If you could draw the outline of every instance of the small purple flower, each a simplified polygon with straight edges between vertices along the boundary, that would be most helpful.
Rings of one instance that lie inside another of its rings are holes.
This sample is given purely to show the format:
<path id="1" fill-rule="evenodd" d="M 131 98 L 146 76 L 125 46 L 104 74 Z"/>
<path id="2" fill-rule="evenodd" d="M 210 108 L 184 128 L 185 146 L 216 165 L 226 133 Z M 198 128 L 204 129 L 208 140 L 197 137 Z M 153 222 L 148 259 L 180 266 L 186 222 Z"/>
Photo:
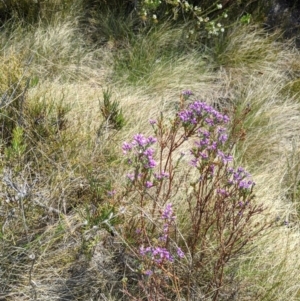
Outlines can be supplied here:
<path id="1" fill-rule="evenodd" d="M 169 178 L 169 173 L 165 172 L 160 173 L 162 174 L 154 173 L 154 177 L 158 180 L 162 180 L 164 178 Z"/>
<path id="2" fill-rule="evenodd" d="M 246 189 L 251 189 L 255 184 L 251 179 L 251 175 L 243 168 L 242 167 L 238 167 L 236 171 L 232 168 L 228 169 L 228 171 L 232 178 L 230 180 L 230 184 L 234 184 L 238 186 L 239 189 L 243 189 L 248 190 Z"/>
<path id="3" fill-rule="evenodd" d="M 150 256 L 153 261 L 159 264 L 160 264 L 165 260 L 171 262 L 175 261 L 174 260 L 173 257 L 166 248 L 156 247 L 150 247 L 144 248 L 144 246 L 141 246 L 140 249 L 140 254 L 143 256 Z"/>
<path id="4" fill-rule="evenodd" d="M 180 112 L 179 111 L 178 115 L 182 122 L 184 123 L 188 123 L 190 119 L 190 117 L 188 111 L 185 110 Z"/>
<path id="5" fill-rule="evenodd" d="M 241 181 L 242 179 L 241 173 L 235 172 L 233 174 L 233 179 L 237 181 Z"/>
<path id="6" fill-rule="evenodd" d="M 145 146 L 147 144 L 147 140 L 144 136 L 143 134 L 138 134 L 134 135 L 134 141 L 135 143 L 133 144 L 137 144 L 139 146 Z"/>
<path id="7" fill-rule="evenodd" d="M 230 120 L 230 118 L 226 115 L 223 116 L 223 121 L 224 123 L 228 123 Z"/>
<path id="8" fill-rule="evenodd" d="M 207 146 L 209 144 L 210 140 L 206 138 L 199 141 L 200 142 L 195 142 L 196 145 L 200 147 Z"/>
<path id="9" fill-rule="evenodd" d="M 108 196 L 112 197 L 113 196 L 116 194 L 116 190 L 111 190 L 113 191 L 107 191 Z"/>
<path id="10" fill-rule="evenodd" d="M 210 132 L 204 129 L 201 129 L 198 131 L 200 135 L 201 133 L 205 138 L 209 138 L 210 136 Z"/>
<path id="11" fill-rule="evenodd" d="M 230 194 L 225 190 L 227 189 L 218 188 L 217 191 L 217 193 L 226 197 Z"/>
<path id="12" fill-rule="evenodd" d="M 199 160 L 196 158 L 195 158 L 191 160 L 190 163 L 193 167 L 196 167 L 198 163 Z"/>
<path id="13" fill-rule="evenodd" d="M 238 167 L 237 170 L 238 173 L 241 173 L 245 172 L 244 168 L 240 167 Z"/>
<path id="14" fill-rule="evenodd" d="M 161 174 L 155 173 L 154 172 L 154 176 L 157 180 L 161 180 L 162 178 Z"/>
<path id="15" fill-rule="evenodd" d="M 209 147 L 208 145 L 208 149 L 211 150 L 216 150 L 217 148 L 217 142 L 213 141 Z"/>
<path id="16" fill-rule="evenodd" d="M 195 102 L 190 104 L 187 109 L 180 112 L 178 114 L 179 117 L 184 124 L 197 124 L 201 118 L 205 116 L 206 117 L 204 120 L 208 125 L 212 126 L 216 124 L 222 123 L 227 123 L 229 120 L 228 116 L 222 114 L 214 109 L 214 108 L 207 104 L 199 101 L 195 101 Z"/>
<path id="17" fill-rule="evenodd" d="M 134 174 L 129 174 L 129 173 L 126 175 L 129 180 L 132 181 L 134 180 Z"/>
<path id="18" fill-rule="evenodd" d="M 214 175 L 215 167 L 214 163 L 213 165 L 212 163 L 209 167 L 209 171 L 211 175 Z"/>
<path id="19" fill-rule="evenodd" d="M 152 256 L 155 262 L 159 264 L 163 262 L 165 260 L 171 262 L 175 261 L 174 260 L 173 257 L 166 248 L 157 247 L 152 249 Z"/>
<path id="20" fill-rule="evenodd" d="M 132 145 L 126 142 L 124 142 L 122 146 L 123 154 L 125 154 L 129 151 L 131 151 L 132 147 Z"/>
<path id="21" fill-rule="evenodd" d="M 170 204 L 167 204 L 162 214 L 162 218 L 168 220 L 174 220 L 175 218 L 175 216 L 173 214 L 172 204 L 168 203 Z"/>
<path id="22" fill-rule="evenodd" d="M 157 163 L 151 156 L 149 159 L 148 157 L 148 162 L 146 163 L 144 167 L 148 169 L 150 169 L 154 168 L 157 164 Z"/>
<path id="23" fill-rule="evenodd" d="M 218 139 L 223 145 L 228 139 L 228 135 L 226 134 L 221 134 L 218 138 Z"/>
<path id="24" fill-rule="evenodd" d="M 177 254 L 179 258 L 183 258 L 185 255 L 183 251 L 182 252 L 181 248 L 178 247 L 177 250 Z"/>
<path id="25" fill-rule="evenodd" d="M 217 133 L 220 134 L 225 133 L 226 132 L 226 128 L 222 127 L 218 127 L 217 129 Z"/>
<path id="26" fill-rule="evenodd" d="M 203 152 L 198 153 L 200 154 L 201 158 L 205 160 L 209 158 L 208 157 L 207 153 Z"/>
<path id="27" fill-rule="evenodd" d="M 252 187 L 253 183 L 252 181 L 240 181 L 239 184 L 239 188 L 248 189 Z"/>
<path id="28" fill-rule="evenodd" d="M 227 172 L 230 174 L 232 174 L 234 171 L 235 170 L 231 167 L 227 169 Z"/>
<path id="29" fill-rule="evenodd" d="M 166 172 L 162 172 L 161 175 L 163 178 L 169 178 L 169 173 Z"/>
<path id="30" fill-rule="evenodd" d="M 147 253 L 151 252 L 151 247 L 144 248 L 144 246 L 141 246 L 140 249 L 140 254 L 143 256 L 147 255 Z"/>
<path id="31" fill-rule="evenodd" d="M 153 273 L 154 272 L 150 270 L 146 270 L 145 272 L 144 270 L 144 274 L 148 276 L 151 276 Z"/>
<path id="32" fill-rule="evenodd" d="M 145 184 L 146 188 L 150 188 L 153 187 L 153 183 L 149 181 L 145 181 L 147 182 Z"/>
<path id="33" fill-rule="evenodd" d="M 233 157 L 232 156 L 228 154 L 229 155 L 225 155 L 222 151 L 218 150 L 218 155 L 222 160 L 224 164 L 225 164 L 233 160 Z"/>
<path id="34" fill-rule="evenodd" d="M 153 144 L 158 140 L 154 137 L 151 136 L 147 138 L 147 143 L 149 144 Z"/>
<path id="35" fill-rule="evenodd" d="M 144 155 L 149 157 L 153 156 L 154 152 L 154 150 L 150 148 L 146 149 L 143 153 Z"/>
<path id="36" fill-rule="evenodd" d="M 159 239 L 160 241 L 165 242 L 167 241 L 168 235 L 165 234 L 159 237 Z"/>
<path id="37" fill-rule="evenodd" d="M 151 125 L 154 125 L 158 122 L 156 120 L 150 119 L 149 122 Z"/>
<path id="38" fill-rule="evenodd" d="M 189 96 L 193 95 L 192 91 L 190 90 L 184 90 L 183 92 L 182 90 L 182 95 Z"/>
<path id="39" fill-rule="evenodd" d="M 210 118 L 205 118 L 205 121 L 208 125 L 213 126 L 214 126 L 214 120 Z"/>

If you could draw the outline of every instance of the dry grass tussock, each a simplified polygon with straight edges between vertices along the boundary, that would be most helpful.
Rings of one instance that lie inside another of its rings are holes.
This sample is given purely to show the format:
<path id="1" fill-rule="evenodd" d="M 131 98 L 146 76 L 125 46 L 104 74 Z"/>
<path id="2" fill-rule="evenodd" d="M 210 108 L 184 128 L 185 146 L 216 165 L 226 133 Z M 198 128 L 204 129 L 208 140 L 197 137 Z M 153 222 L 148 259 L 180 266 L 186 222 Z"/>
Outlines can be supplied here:
<path id="1" fill-rule="evenodd" d="M 114 189 L 121 189 L 124 180 L 120 146 L 123 141 L 129 141 L 135 133 L 151 134 L 150 118 L 156 118 L 162 111 L 167 117 L 174 113 L 182 90 L 191 89 L 197 98 L 218 106 L 237 118 L 243 108 L 250 107 L 251 111 L 242 122 L 246 136 L 236 145 L 235 152 L 238 163 L 250 169 L 256 184 L 256 198 L 266 206 L 266 213 L 273 219 L 277 219 L 273 227 L 253 243 L 253 251 L 240 259 L 236 280 L 238 288 L 236 300 L 299 300 L 299 274 L 300 260 L 297 256 L 300 241 L 297 206 L 287 197 L 290 186 L 286 179 L 291 171 L 286 163 L 289 157 L 299 152 L 299 145 L 292 147 L 299 134 L 300 103 L 294 95 L 283 91 L 298 69 L 299 53 L 275 42 L 256 29 L 237 28 L 231 32 L 228 41 L 214 58 L 207 54 L 192 52 L 173 61 L 155 66 L 145 85 L 142 80 L 139 85 L 132 86 L 120 81 L 112 82 L 113 67 L 113 54 L 105 48 L 93 50 L 89 49 L 73 24 L 69 22 L 48 28 L 41 27 L 25 33 L 18 27 L 9 41 L 1 37 L 2 55 L 12 64 L 17 59 L 28 64 L 18 63 L 15 71 L 16 81 L 24 74 L 38 77 L 38 82 L 28 87 L 25 100 L 33 109 L 37 104 L 54 106 L 62 103 L 68 109 L 65 115 L 66 129 L 55 130 L 56 136 L 45 136 L 30 127 L 24 134 L 32 143 L 26 153 L 11 159 L 15 167 L 2 155 L 1 168 L 4 181 L 1 185 L 2 202 L 0 208 L 2 222 L 1 241 L 0 297 L 11 300 L 126 300 L 125 296 L 114 297 L 114 292 L 122 288 L 121 277 L 118 267 L 125 258 L 118 258 L 117 238 L 110 237 L 102 226 L 101 216 L 106 182 L 112 183 Z M 102 99 L 103 88 L 112 87 L 113 99 L 119 101 L 128 124 L 120 131 L 112 131 L 108 128 L 100 128 L 102 120 L 99 103 Z M 20 201 L 16 197 L 20 191 L 16 191 L 10 181 L 19 189 L 26 186 L 31 193 Z M 0 88 L 2 93 L 12 85 L 0 77 Z M 54 109 L 43 112 L 57 117 Z M 16 53 L 12 59 L 7 53 Z M 43 138 L 34 138 L 34 132 Z M 174 200 L 178 205 L 180 200 Z"/>
<path id="2" fill-rule="evenodd" d="M 97 83 L 102 82 L 104 75 L 109 76 L 109 66 L 111 66 L 111 59 L 109 55 L 100 49 L 94 50 L 88 47 L 84 36 L 78 28 L 78 23 L 76 19 L 71 20 L 57 21 L 48 26 L 39 23 L 31 28 L 25 28 L 20 25 L 12 24 L 4 28 L 0 36 L 0 40 L 2 49 L 2 55 L 6 56 L 12 53 L 16 53 L 17 55 L 22 57 L 23 63 L 30 71 L 29 75 L 37 77 L 38 79 L 64 82 L 78 80 L 82 79 L 87 80 L 91 78 Z"/>

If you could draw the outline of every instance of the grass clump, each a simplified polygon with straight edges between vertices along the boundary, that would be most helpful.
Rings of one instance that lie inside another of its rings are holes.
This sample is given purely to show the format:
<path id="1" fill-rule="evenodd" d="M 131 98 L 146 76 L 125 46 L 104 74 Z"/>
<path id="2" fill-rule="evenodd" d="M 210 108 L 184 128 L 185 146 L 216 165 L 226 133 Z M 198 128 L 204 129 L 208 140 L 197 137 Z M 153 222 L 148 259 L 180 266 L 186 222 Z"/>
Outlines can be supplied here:
<path id="1" fill-rule="evenodd" d="M 53 0 L 45 2 L 43 1 L 39 1 L 21 0 L 22 1 L 11 0 L 0 2 L 0 20 L 1 24 L 6 24 L 4 23 L 12 19 L 18 22 L 25 24 L 35 24 L 42 20 L 46 22 L 50 22 L 57 17 L 64 18 L 73 14 L 73 12 L 79 9 L 82 1 L 67 1 Z"/>

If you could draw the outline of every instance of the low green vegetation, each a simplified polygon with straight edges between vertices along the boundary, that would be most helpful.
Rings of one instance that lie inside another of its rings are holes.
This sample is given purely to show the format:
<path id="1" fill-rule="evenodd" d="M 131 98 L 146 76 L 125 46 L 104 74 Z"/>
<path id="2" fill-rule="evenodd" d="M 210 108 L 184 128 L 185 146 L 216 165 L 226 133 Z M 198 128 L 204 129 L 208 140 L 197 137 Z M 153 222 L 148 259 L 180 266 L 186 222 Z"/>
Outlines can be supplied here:
<path id="1" fill-rule="evenodd" d="M 281 31 L 267 31 L 260 23 L 269 5 L 263 1 L 223 1 L 223 5 L 209 1 L 89 1 L 24 1 L 0 1 L 0 178 L 0 300 L 143 300 L 266 301 L 299 300 L 300 267 L 299 250 L 300 185 L 299 150 L 300 117 L 299 86 L 300 55 L 292 41 L 283 40 Z"/>

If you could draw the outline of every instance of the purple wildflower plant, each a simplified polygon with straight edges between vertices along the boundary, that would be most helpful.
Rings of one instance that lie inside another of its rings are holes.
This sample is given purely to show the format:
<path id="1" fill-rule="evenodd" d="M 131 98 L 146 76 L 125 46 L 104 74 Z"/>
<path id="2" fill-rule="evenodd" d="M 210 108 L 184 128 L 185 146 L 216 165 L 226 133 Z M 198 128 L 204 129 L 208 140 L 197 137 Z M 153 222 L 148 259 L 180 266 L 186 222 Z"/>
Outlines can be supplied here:
<path id="1" fill-rule="evenodd" d="M 254 183 L 250 174 L 241 167 L 235 168 L 233 157 L 229 149 L 235 142 L 230 141 L 231 137 L 227 131 L 229 117 L 207 104 L 197 100 L 188 104 L 183 101 L 192 95 L 191 91 L 186 91 L 181 94 L 180 109 L 174 117 L 166 120 L 161 112 L 159 120 L 149 120 L 154 130 L 155 136 L 145 136 L 141 134 L 135 134 L 131 143 L 124 142 L 122 146 L 123 153 L 130 158 L 131 162 L 130 166 L 131 172 L 126 175 L 130 182 L 125 195 L 136 201 L 138 209 L 132 219 L 138 228 L 136 234 L 134 227 L 130 227 L 130 235 L 134 245 L 130 245 L 143 268 L 141 272 L 145 275 L 150 276 L 154 283 L 166 283 L 160 279 L 174 276 L 172 281 L 176 282 L 180 277 L 170 265 L 174 265 L 186 255 L 179 246 L 183 240 L 179 237 L 182 233 L 189 255 L 186 260 L 192 259 L 193 268 L 200 270 L 206 264 L 219 268 L 218 263 L 225 262 L 232 254 L 236 256 L 250 237 L 255 237 L 257 231 L 253 232 L 250 221 L 255 214 L 263 211 L 262 207 L 252 205 Z M 181 230 L 182 221 L 176 222 L 175 210 L 171 204 L 172 198 L 178 196 L 178 192 L 182 198 L 183 207 L 190 223 L 190 233 Z M 207 241 L 211 238 L 218 248 L 218 253 L 213 259 L 205 248 L 200 249 L 204 252 L 203 262 L 197 262 L 201 242 Z M 223 281 L 223 264 L 210 281 L 215 281 L 214 286 Z M 215 234 L 214 229 L 226 234 L 226 240 L 218 241 L 220 236 Z M 181 169 L 182 165 L 187 161 L 192 165 Z"/>

